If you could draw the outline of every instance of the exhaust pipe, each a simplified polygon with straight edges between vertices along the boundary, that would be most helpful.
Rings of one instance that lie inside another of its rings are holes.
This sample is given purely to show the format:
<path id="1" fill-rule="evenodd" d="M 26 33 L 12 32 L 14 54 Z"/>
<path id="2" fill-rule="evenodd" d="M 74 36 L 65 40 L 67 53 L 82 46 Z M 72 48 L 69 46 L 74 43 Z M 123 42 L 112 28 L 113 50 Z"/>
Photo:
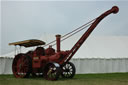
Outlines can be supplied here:
<path id="1" fill-rule="evenodd" d="M 60 43 L 61 35 L 56 35 L 56 40 L 57 52 L 60 52 Z"/>

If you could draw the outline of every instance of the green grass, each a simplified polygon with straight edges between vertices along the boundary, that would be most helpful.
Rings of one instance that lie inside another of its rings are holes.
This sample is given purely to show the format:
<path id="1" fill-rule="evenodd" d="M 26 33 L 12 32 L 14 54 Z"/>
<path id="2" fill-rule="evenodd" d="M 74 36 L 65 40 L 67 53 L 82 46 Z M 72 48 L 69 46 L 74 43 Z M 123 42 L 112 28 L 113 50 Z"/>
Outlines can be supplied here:
<path id="1" fill-rule="evenodd" d="M 74 75 L 76 76 L 72 79 L 67 79 L 59 78 L 59 80 L 55 81 L 49 81 L 42 78 L 17 78 L 13 77 L 13 75 L 0 75 L 0 85 L 128 85 L 128 73 L 113 73 L 109 74 L 80 74 Z"/>

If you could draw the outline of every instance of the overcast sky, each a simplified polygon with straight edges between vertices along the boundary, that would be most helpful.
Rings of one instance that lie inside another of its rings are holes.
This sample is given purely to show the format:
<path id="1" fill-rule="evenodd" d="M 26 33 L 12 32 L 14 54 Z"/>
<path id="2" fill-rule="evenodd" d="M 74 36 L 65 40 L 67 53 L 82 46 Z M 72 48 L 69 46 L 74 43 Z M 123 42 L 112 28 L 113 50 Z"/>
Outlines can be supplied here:
<path id="1" fill-rule="evenodd" d="M 13 47 L 12 46 L 8 46 L 8 43 L 18 41 L 30 39 L 39 39 L 39 37 L 44 36 L 46 35 L 44 34 L 65 34 L 80 26 L 93 19 L 97 17 L 102 13 L 109 9 L 111 9 L 112 6 L 117 5 L 120 9 L 118 14 L 114 15 L 113 13 L 106 18 L 98 25 L 96 30 L 92 33 L 92 35 L 97 36 L 128 36 L 128 9 L 128 1 L 110 1 L 112 0 L 106 1 L 59 1 L 11 1 L 7 1 L 7 0 L 1 2 L 1 28 L 0 33 L 1 31 L 1 39 L 0 46 L 1 44 L 0 54 L 4 54 L 13 51 Z"/>

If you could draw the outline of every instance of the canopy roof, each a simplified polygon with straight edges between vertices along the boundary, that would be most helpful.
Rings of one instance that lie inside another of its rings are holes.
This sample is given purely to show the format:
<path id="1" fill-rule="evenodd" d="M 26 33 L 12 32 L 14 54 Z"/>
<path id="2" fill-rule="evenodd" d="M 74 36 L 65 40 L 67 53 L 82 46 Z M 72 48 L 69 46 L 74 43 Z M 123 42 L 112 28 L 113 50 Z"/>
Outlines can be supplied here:
<path id="1" fill-rule="evenodd" d="M 9 43 L 9 45 L 17 45 L 27 47 L 29 47 L 41 45 L 45 45 L 45 42 L 40 40 L 34 39 L 29 39 L 31 40 L 26 40 L 12 43 Z"/>

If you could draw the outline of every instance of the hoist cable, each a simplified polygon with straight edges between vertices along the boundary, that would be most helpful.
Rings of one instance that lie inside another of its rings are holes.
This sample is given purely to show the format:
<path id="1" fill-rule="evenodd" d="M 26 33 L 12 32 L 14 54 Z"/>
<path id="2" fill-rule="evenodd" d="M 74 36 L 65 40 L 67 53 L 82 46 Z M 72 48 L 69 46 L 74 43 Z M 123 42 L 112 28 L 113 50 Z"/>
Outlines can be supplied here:
<path id="1" fill-rule="evenodd" d="M 89 24 L 95 20 L 94 18 L 93 20 L 92 20 L 81 26 L 70 32 L 66 34 L 61 37 L 62 38 L 76 31 Z"/>
<path id="2" fill-rule="evenodd" d="M 92 23 L 89 24 L 85 27 L 79 30 L 68 36 L 61 40 L 61 42 L 65 40 L 74 35 L 86 28 L 90 26 Z M 52 45 L 52 46 L 56 45 L 56 43 Z"/>
<path id="3" fill-rule="evenodd" d="M 90 25 L 90 22 L 92 25 L 93 21 L 97 20 L 96 19 L 96 18 L 92 20 L 81 26 L 70 32 L 66 34 L 61 37 L 62 41 L 63 41 L 77 33 Z M 49 43 L 43 46 L 44 47 L 45 47 L 57 41 L 55 40 L 54 40 Z M 55 45 L 54 43 L 52 46 Z M 65 36 L 66 38 L 64 38 Z M 68 37 L 66 37 L 66 36 L 67 36 Z M 62 39 L 63 38 L 65 39 Z"/>

